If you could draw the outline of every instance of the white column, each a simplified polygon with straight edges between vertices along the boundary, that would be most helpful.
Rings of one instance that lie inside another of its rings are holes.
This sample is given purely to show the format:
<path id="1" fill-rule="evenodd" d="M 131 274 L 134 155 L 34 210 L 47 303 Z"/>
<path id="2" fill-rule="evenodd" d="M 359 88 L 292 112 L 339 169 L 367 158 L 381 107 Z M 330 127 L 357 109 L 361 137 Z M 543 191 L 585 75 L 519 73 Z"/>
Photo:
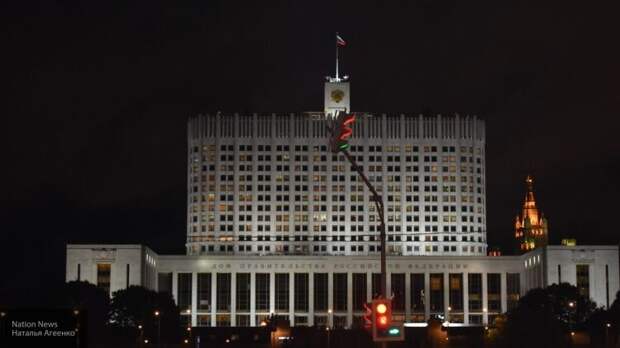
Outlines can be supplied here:
<path id="1" fill-rule="evenodd" d="M 314 273 L 309 271 L 308 276 L 308 302 L 309 300 L 308 307 L 308 325 L 313 327 L 314 323 Z"/>
<path id="2" fill-rule="evenodd" d="M 426 272 L 424 274 L 424 295 L 425 315 L 425 321 L 429 320 L 430 316 L 430 273 Z"/>
<path id="3" fill-rule="evenodd" d="M 214 327 L 216 326 L 216 321 L 217 299 L 217 273 L 212 271 L 211 276 L 211 326 Z"/>
<path id="4" fill-rule="evenodd" d="M 192 293 L 191 304 L 191 326 L 193 327 L 197 326 L 197 273 L 193 271 L 192 276 L 192 284 L 191 289 Z"/>
<path id="5" fill-rule="evenodd" d="M 351 272 L 347 272 L 347 327 L 351 327 L 353 323 L 353 283 L 352 279 L 353 275 Z"/>
<path id="6" fill-rule="evenodd" d="M 404 322 L 409 322 L 411 317 L 411 274 L 407 272 L 406 274 L 405 272 L 405 292 L 404 296 L 405 310 L 405 318 Z"/>
<path id="7" fill-rule="evenodd" d="M 469 298 L 468 277 L 468 273 L 464 271 L 463 276 L 462 286 L 463 290 L 463 306 L 464 320 L 464 324 L 469 324 Z"/>
<path id="8" fill-rule="evenodd" d="M 269 280 L 270 284 L 269 291 L 269 299 L 270 303 L 269 304 L 269 308 L 270 314 L 275 313 L 275 273 L 270 271 L 269 276 Z"/>
<path id="9" fill-rule="evenodd" d="M 173 272 L 172 275 L 172 295 L 175 302 L 178 306 L 178 274 L 177 272 Z"/>
<path id="10" fill-rule="evenodd" d="M 236 273 L 232 272 L 231 274 L 230 272 L 231 277 L 230 288 L 231 299 L 230 306 L 230 325 L 234 327 L 235 325 L 236 327 L 236 279 Z"/>
<path id="11" fill-rule="evenodd" d="M 295 273 L 290 271 L 289 276 L 289 321 L 291 326 L 295 326 L 294 318 L 294 314 L 295 310 L 294 305 L 294 279 Z"/>
<path id="12" fill-rule="evenodd" d="M 257 326 L 256 319 L 256 273 L 254 272 L 250 272 L 250 326 Z"/>
<path id="13" fill-rule="evenodd" d="M 328 318 L 327 317 L 328 322 L 328 326 L 332 327 L 333 326 L 333 309 L 334 311 L 333 302 L 333 272 L 329 271 L 331 272 L 326 273 L 328 274 Z M 331 310 L 331 314 L 329 313 Z"/>
<path id="14" fill-rule="evenodd" d="M 482 275 L 482 295 L 483 317 L 483 324 L 486 325 L 488 324 L 488 295 L 487 290 L 488 292 L 487 281 L 487 272 L 483 272 Z"/>
<path id="15" fill-rule="evenodd" d="M 507 276 L 505 272 L 501 272 L 503 273 L 500 273 L 501 286 L 500 290 L 501 298 L 501 312 L 503 313 L 507 312 Z"/>
<path id="16" fill-rule="evenodd" d="M 452 320 L 451 315 L 451 311 L 447 310 L 449 309 L 447 308 L 451 306 L 449 292 L 449 273 L 444 271 L 443 276 L 443 286 L 444 308 L 444 316 L 446 320 L 450 321 Z"/>

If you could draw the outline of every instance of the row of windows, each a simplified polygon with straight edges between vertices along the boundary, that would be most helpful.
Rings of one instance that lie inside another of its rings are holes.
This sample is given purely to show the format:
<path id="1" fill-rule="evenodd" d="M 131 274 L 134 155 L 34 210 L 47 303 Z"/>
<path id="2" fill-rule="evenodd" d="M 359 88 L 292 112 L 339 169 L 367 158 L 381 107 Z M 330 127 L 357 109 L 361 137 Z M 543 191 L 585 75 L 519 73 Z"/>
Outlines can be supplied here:
<path id="1" fill-rule="evenodd" d="M 383 162 L 383 157 L 388 162 L 400 162 L 402 158 L 406 162 L 420 162 L 421 157 L 425 163 L 456 163 L 457 156 L 445 156 L 441 157 L 435 156 L 394 156 L 388 155 L 384 157 L 380 155 L 368 155 L 366 160 L 363 156 L 353 156 L 353 158 L 360 162 Z M 255 157 L 260 162 L 271 161 L 274 157 L 276 161 L 290 161 L 289 154 L 277 155 L 273 157 L 271 155 L 258 155 L 254 157 L 251 155 L 241 154 L 236 158 L 241 162 L 252 162 Z M 311 157 L 314 162 L 327 162 L 327 155 L 313 155 L 312 157 L 305 155 L 295 155 L 292 157 L 295 162 L 309 162 Z M 235 156 L 231 154 L 223 154 L 219 156 L 221 162 L 235 162 Z M 474 163 L 474 157 L 460 156 L 460 163 Z M 202 157 L 202 161 L 208 161 L 213 162 L 214 156 L 210 155 Z M 332 155 L 332 161 L 337 162 L 339 161 L 338 155 Z M 476 164 L 482 164 L 482 158 L 476 157 Z M 194 161 L 195 162 L 201 159 L 195 156 Z"/>
<path id="2" fill-rule="evenodd" d="M 225 232 L 231 232 L 235 231 L 234 225 L 218 225 L 211 224 L 209 225 L 200 225 L 200 232 L 215 232 L 216 229 Z M 241 224 L 236 227 L 239 232 L 251 232 L 255 230 L 258 232 L 272 232 L 272 225 L 257 225 L 255 229 L 250 225 L 245 225 Z M 457 226 L 444 226 L 441 232 L 437 225 L 424 225 L 424 232 L 431 233 L 447 233 L 452 232 L 457 233 Z M 377 232 L 378 228 L 371 224 L 367 229 L 359 225 L 353 225 L 349 228 L 351 232 Z M 465 225 L 461 227 L 461 233 L 483 233 L 483 226 L 469 226 Z M 291 228 L 289 225 L 275 225 L 275 232 L 289 232 Z M 311 230 L 307 225 L 294 225 L 293 229 L 297 232 L 307 232 Z M 313 232 L 327 232 L 327 226 L 323 225 L 315 225 L 311 227 Z M 420 226 L 417 225 L 413 226 L 408 225 L 404 227 L 406 232 L 420 232 Z M 333 225 L 330 232 L 345 232 L 345 225 Z M 387 232 L 402 232 L 401 226 L 397 226 L 387 225 Z M 191 233 L 198 233 L 199 225 L 191 225 Z"/>
<path id="3" fill-rule="evenodd" d="M 261 253 L 265 252 L 284 253 L 297 253 L 301 252 L 306 253 L 309 251 L 309 246 L 305 245 L 259 245 L 204 245 L 200 246 L 201 253 L 228 252 L 256 252 Z M 353 252 L 380 252 L 381 248 L 379 245 L 313 245 L 313 252 L 327 252 L 329 248 L 333 252 L 344 252 L 348 251 Z M 458 245 L 426 245 L 422 246 L 416 245 L 413 246 L 409 245 L 404 248 L 407 252 L 419 252 L 423 250 L 426 253 L 440 252 L 449 253 L 457 253 Z M 461 246 L 461 253 L 476 253 L 474 252 L 483 253 L 483 246 Z M 404 247 L 400 245 L 391 245 L 387 247 L 388 253 L 402 253 Z"/>
<path id="4" fill-rule="evenodd" d="M 325 242 L 330 241 L 367 241 L 372 242 L 379 239 L 377 236 L 347 236 L 343 235 L 327 236 L 324 235 L 318 236 L 298 235 L 293 236 L 283 235 L 284 236 L 260 235 L 255 236 L 249 235 L 237 235 L 237 241 L 271 241 L 272 239 L 276 241 L 321 241 Z M 423 241 L 440 241 L 440 236 L 411 236 L 387 235 L 387 241 L 390 242 L 412 241 L 416 242 Z M 444 242 L 455 242 L 459 241 L 466 242 L 475 242 L 476 240 L 474 236 L 449 236 L 445 235 L 441 237 Z M 233 241 L 234 237 L 232 235 L 226 236 L 220 236 L 216 237 L 212 235 L 210 236 L 203 236 L 200 238 L 196 238 L 193 240 L 212 241 L 216 240 L 225 241 Z M 477 242 L 483 242 L 482 237 L 478 237 Z"/>
<path id="5" fill-rule="evenodd" d="M 267 211 L 271 211 L 271 207 L 274 206 L 275 211 L 279 212 L 282 211 L 287 212 L 293 209 L 296 212 L 308 212 L 310 206 L 314 212 L 327 212 L 328 205 L 310 205 L 306 204 L 300 205 L 269 205 L 256 205 L 258 212 Z M 405 213 L 415 213 L 420 212 L 422 206 L 424 212 L 438 212 L 440 206 L 436 205 L 404 205 L 406 206 L 387 204 L 387 213 L 396 212 L 400 212 L 404 210 Z M 351 212 L 364 212 L 364 205 L 358 205 L 350 204 L 346 205 L 336 204 L 331 204 L 331 212 L 345 212 L 347 205 Z M 461 213 L 474 213 L 474 205 L 461 205 Z M 251 212 L 254 205 L 250 205 L 238 204 L 239 212 Z M 456 212 L 457 205 L 442 205 L 442 212 Z M 207 205 L 203 204 L 199 206 L 202 212 L 208 210 L 214 212 L 216 205 L 214 204 Z M 233 205 L 219 204 L 219 212 L 229 211 L 228 207 L 234 206 Z M 193 203 L 190 207 L 193 213 L 197 213 L 199 205 Z M 208 194 L 206 201 L 215 202 L 215 194 Z M 482 206 L 477 206 L 476 213 L 482 214 Z M 368 212 L 375 212 L 375 207 L 369 205 Z M 231 195 L 227 195 L 228 199 L 232 199 Z M 213 216 L 213 220 L 215 215 L 213 213 L 208 216 Z M 317 220 L 314 216 L 312 220 Z M 445 216 L 453 216 L 451 215 L 442 215 Z"/>
<path id="6" fill-rule="evenodd" d="M 441 147 L 441 152 L 450 153 L 456 153 L 456 146 L 422 146 L 424 152 L 438 152 Z M 294 147 L 287 145 L 277 145 L 273 147 L 277 151 L 288 151 L 292 148 L 296 151 L 309 151 L 309 145 L 295 145 Z M 416 145 L 405 145 L 402 147 L 404 152 L 419 152 L 420 147 Z M 369 152 L 383 152 L 383 147 L 380 145 L 371 145 L 367 147 Z M 386 152 L 395 153 L 401 152 L 401 146 L 386 146 Z M 246 145 L 242 144 L 237 147 L 239 151 L 253 151 L 253 145 Z M 228 145 L 220 145 L 220 151 L 235 151 L 235 146 L 230 144 Z M 261 152 L 266 151 L 272 151 L 272 145 L 258 145 L 257 150 Z M 359 152 L 364 151 L 364 146 L 360 145 L 354 145 L 350 147 L 350 152 Z M 311 147 L 313 151 L 327 151 L 327 146 L 323 145 L 315 145 Z M 461 146 L 460 149 L 460 153 L 473 153 L 473 147 Z M 202 151 L 215 151 L 216 149 L 215 145 L 202 145 Z M 201 149 L 197 146 L 192 146 L 192 153 L 198 153 Z M 478 147 L 476 152 L 480 152 Z"/>

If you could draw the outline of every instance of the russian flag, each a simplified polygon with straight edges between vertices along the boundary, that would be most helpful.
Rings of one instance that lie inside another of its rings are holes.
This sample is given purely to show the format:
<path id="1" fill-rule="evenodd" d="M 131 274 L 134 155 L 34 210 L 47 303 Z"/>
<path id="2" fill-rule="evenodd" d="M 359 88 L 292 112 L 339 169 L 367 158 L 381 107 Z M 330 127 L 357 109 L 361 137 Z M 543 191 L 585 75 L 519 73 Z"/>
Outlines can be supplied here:
<path id="1" fill-rule="evenodd" d="M 337 34 L 336 37 L 336 42 L 338 46 L 346 46 L 346 42 Z"/>

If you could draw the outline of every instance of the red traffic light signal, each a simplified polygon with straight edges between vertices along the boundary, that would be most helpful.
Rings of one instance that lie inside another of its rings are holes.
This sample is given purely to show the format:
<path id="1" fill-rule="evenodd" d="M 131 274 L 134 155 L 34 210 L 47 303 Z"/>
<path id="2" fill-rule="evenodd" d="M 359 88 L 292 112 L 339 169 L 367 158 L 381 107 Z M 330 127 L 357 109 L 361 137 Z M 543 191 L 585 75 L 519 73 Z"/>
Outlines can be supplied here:
<path id="1" fill-rule="evenodd" d="M 375 335 L 378 328 L 385 328 L 390 325 L 392 318 L 391 304 L 391 300 L 387 299 L 377 299 L 372 301 L 373 321 L 373 336 Z"/>
<path id="2" fill-rule="evenodd" d="M 373 317 L 372 326 L 372 331 L 373 341 L 377 342 L 396 341 L 404 341 L 404 328 L 402 322 L 392 322 L 392 304 L 390 299 L 378 299 L 372 301 L 372 313 Z"/>
<path id="3" fill-rule="evenodd" d="M 333 152 L 338 152 L 349 148 L 348 139 L 352 136 L 353 130 L 351 128 L 356 119 L 355 114 L 349 114 L 342 112 L 340 112 L 335 120 L 334 125 L 332 132 L 331 144 Z"/>

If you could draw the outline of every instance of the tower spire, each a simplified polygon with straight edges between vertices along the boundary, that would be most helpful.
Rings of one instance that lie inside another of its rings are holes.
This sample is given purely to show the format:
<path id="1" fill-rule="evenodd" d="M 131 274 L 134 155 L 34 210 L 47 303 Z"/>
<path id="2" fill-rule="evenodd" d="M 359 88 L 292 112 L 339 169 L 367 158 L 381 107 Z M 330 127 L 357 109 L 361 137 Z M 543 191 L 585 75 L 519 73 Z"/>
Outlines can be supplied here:
<path id="1" fill-rule="evenodd" d="M 515 223 L 515 236 L 518 241 L 518 252 L 526 252 L 537 247 L 548 245 L 548 230 L 546 220 L 537 207 L 534 195 L 533 180 L 532 175 L 527 175 L 525 180 L 526 186 L 526 193 L 522 208 L 522 212 L 521 216 L 517 216 Z"/>

